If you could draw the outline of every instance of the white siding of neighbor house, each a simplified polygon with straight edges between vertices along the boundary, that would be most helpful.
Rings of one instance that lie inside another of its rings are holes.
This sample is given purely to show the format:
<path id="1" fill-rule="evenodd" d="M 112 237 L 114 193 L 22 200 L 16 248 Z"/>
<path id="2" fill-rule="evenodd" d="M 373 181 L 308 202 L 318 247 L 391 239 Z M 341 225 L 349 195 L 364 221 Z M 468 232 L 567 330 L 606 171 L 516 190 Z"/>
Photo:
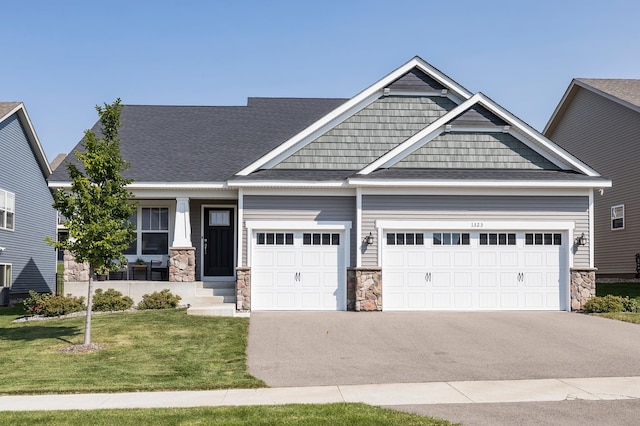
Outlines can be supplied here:
<path id="1" fill-rule="evenodd" d="M 375 220 L 448 221 L 462 220 L 493 221 L 528 221 L 537 222 L 570 221 L 575 222 L 574 235 L 579 235 L 584 232 L 587 237 L 589 229 L 588 216 L 588 197 L 572 196 L 560 196 L 556 197 L 540 196 L 418 196 L 384 195 L 362 195 L 362 238 L 370 233 L 377 235 Z M 378 266 L 377 243 L 366 247 L 362 255 L 362 266 Z M 574 267 L 589 267 L 589 244 L 578 247 L 574 259 Z"/>
<path id="2" fill-rule="evenodd" d="M 605 189 L 603 196 L 596 192 L 594 199 L 595 253 L 594 266 L 598 268 L 598 274 L 636 274 L 635 254 L 640 252 L 640 182 L 638 171 L 640 160 L 640 113 L 580 87 L 565 110 L 562 117 L 546 135 L 553 141 L 585 162 L 614 183 L 613 187 Z M 611 230 L 610 210 L 613 205 L 625 204 L 625 230 Z"/>
<path id="3" fill-rule="evenodd" d="M 293 221 L 350 221 L 352 225 L 350 238 L 352 242 L 351 255 L 351 264 L 355 266 L 355 250 L 354 246 L 356 212 L 355 197 L 351 196 L 263 196 L 249 195 L 244 197 L 243 216 L 243 254 L 242 265 L 247 266 L 247 233 L 245 223 L 249 221 L 281 221 L 285 223 Z"/>

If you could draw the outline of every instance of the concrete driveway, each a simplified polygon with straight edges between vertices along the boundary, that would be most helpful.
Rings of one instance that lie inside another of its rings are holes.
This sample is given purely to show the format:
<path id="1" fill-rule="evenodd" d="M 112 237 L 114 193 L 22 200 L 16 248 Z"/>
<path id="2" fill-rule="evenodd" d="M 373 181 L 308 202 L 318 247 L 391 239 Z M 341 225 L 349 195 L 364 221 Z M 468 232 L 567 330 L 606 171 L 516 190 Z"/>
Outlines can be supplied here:
<path id="1" fill-rule="evenodd" d="M 250 374 L 265 381 L 268 385 L 281 387 L 294 386 L 401 383 L 444 381 L 640 376 L 640 326 L 601 318 L 566 312 L 387 312 L 368 313 L 343 312 L 255 312 L 251 314 L 248 353 Z"/>

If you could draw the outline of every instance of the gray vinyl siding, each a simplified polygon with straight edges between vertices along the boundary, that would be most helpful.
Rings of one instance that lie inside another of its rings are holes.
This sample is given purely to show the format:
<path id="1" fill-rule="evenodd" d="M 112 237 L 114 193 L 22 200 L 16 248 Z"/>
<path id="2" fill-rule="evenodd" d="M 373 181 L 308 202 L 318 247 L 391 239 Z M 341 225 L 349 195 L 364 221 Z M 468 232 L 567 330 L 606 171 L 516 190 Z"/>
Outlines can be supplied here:
<path id="1" fill-rule="evenodd" d="M 335 169 L 348 170 L 361 169 L 409 138 L 455 107 L 455 103 L 446 97 L 407 97 L 389 96 L 381 98 L 344 121 L 279 164 L 274 168 L 285 169 Z"/>
<path id="2" fill-rule="evenodd" d="M 448 221 L 454 220 L 491 221 L 569 221 L 575 223 L 574 234 L 579 235 L 584 232 L 588 237 L 588 197 L 494 196 L 406 196 L 364 195 L 362 199 L 362 238 L 370 233 L 377 235 L 375 220 Z M 362 256 L 362 266 L 378 266 L 377 243 L 367 247 Z M 574 260 L 574 266 L 589 267 L 589 245 L 578 247 Z"/>
<path id="3" fill-rule="evenodd" d="M 244 196 L 243 223 L 243 254 L 242 265 L 247 265 L 247 240 L 246 221 L 281 221 L 285 223 L 293 221 L 350 221 L 352 226 L 350 235 L 351 243 L 350 251 L 351 265 L 355 265 L 356 254 L 355 249 L 356 208 L 354 196 L 252 196 Z"/>
<path id="4" fill-rule="evenodd" d="M 486 168 L 493 169 L 499 168 L 518 169 L 558 169 L 555 165 L 511 135 L 506 133 L 478 133 L 457 132 L 441 134 L 393 166 L 403 168 L 458 168 L 462 169 L 477 168 L 482 169 Z"/>
<path id="5" fill-rule="evenodd" d="M 56 238 L 56 213 L 52 207 L 53 199 L 41 170 L 17 115 L 14 115 L 0 123 L 0 185 L 0 189 L 15 193 L 15 231 L 0 229 L 0 246 L 5 247 L 5 251 L 0 254 L 0 264 L 12 264 L 12 294 L 22 294 L 32 290 L 42 292 L 55 290 L 56 251 L 44 241 L 45 237 Z"/>
<path id="6" fill-rule="evenodd" d="M 216 199 L 212 200 L 200 199 L 192 199 L 189 201 L 191 232 L 191 240 L 192 244 L 195 249 L 196 268 L 195 273 L 195 280 L 202 280 L 202 252 L 201 250 L 203 237 L 202 208 L 203 205 L 212 207 L 223 206 L 233 206 L 236 210 L 234 220 L 237 227 L 237 200 L 226 200 Z"/>
<path id="7" fill-rule="evenodd" d="M 605 189 L 602 196 L 596 191 L 594 198 L 595 210 L 595 265 L 598 269 L 598 274 L 635 274 L 635 254 L 640 252 L 640 178 L 638 172 L 638 162 L 640 158 L 640 113 L 632 110 L 587 90 L 579 88 L 561 118 L 547 136 L 556 143 L 582 160 L 613 182 L 613 187 Z M 625 204 L 625 230 L 611 230 L 610 215 L 611 206 Z"/>

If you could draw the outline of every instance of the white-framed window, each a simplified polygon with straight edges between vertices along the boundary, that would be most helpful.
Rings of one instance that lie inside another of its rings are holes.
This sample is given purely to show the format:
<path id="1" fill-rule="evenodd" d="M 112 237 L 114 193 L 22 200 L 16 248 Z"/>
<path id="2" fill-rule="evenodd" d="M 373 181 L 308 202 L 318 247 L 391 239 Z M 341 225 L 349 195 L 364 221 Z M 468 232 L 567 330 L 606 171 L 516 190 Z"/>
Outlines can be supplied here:
<path id="1" fill-rule="evenodd" d="M 11 264 L 0 264 L 0 287 L 10 287 L 11 285 Z"/>
<path id="2" fill-rule="evenodd" d="M 135 239 L 131 244 L 124 254 L 129 255 L 167 255 L 169 252 L 169 207 L 153 207 L 139 206 L 136 212 L 130 220 L 134 225 L 136 229 L 135 234 Z"/>
<path id="3" fill-rule="evenodd" d="M 15 230 L 15 194 L 4 190 L 0 189 L 0 229 L 11 230 Z"/>
<path id="4" fill-rule="evenodd" d="M 624 229 L 625 226 L 624 219 L 625 214 L 624 209 L 624 204 L 611 207 L 611 229 L 614 230 L 620 229 Z"/>

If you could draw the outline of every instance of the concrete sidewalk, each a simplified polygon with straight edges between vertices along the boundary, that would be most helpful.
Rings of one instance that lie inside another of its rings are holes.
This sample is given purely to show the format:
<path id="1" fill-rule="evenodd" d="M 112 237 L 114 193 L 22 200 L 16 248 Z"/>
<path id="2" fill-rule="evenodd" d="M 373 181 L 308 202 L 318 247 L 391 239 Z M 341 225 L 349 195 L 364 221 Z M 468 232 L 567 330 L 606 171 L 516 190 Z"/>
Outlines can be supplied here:
<path id="1" fill-rule="evenodd" d="M 206 391 L 142 392 L 131 393 L 6 396 L 0 396 L 0 411 L 63 410 L 79 409 L 84 410 L 126 408 L 153 408 L 293 404 L 300 403 L 319 404 L 345 402 L 360 402 L 372 405 L 386 406 L 442 404 L 516 402 L 544 402 L 574 400 L 607 400 L 640 399 L 640 377 L 605 377 L 600 378 L 545 379 L 537 380 L 468 381 L 355 385 L 220 390 Z"/>

